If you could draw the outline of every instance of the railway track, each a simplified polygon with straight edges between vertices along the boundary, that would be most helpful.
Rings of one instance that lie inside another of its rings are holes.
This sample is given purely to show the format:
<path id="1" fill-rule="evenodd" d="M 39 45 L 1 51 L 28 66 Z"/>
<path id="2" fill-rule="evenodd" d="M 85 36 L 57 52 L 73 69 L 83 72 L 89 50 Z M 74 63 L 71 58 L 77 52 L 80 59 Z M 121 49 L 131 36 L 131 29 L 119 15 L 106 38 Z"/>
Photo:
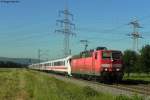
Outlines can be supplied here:
<path id="1" fill-rule="evenodd" d="M 145 85 L 147 86 L 143 85 L 125 85 L 119 84 L 115 84 L 113 85 L 108 85 L 111 87 L 117 88 L 123 90 L 132 92 L 136 94 L 138 94 L 150 96 L 150 85 Z"/>
<path id="2" fill-rule="evenodd" d="M 68 81 L 73 83 L 80 84 L 81 82 L 82 86 L 89 86 L 99 91 L 99 90 L 103 92 L 112 91 L 108 93 L 112 93 L 117 91 L 119 93 L 113 93 L 117 95 L 121 94 L 127 95 L 129 96 L 134 95 L 136 95 L 134 94 L 147 97 L 150 96 L 150 84 L 127 84 L 119 83 L 107 84 L 101 83 L 95 80 L 90 81 L 88 80 L 83 79 L 74 77 L 68 78 L 65 77 L 61 75 L 51 74 L 53 76 L 64 81 Z M 108 89 L 105 89 L 106 88 Z"/>
<path id="3" fill-rule="evenodd" d="M 100 83 L 96 81 L 91 81 L 92 83 L 105 86 L 115 88 L 126 91 L 133 92 L 135 94 L 143 95 L 146 96 L 150 96 L 150 84 L 144 85 L 146 84 L 138 84 L 132 85 L 134 84 L 130 85 L 131 84 L 127 85 L 129 84 L 118 83 L 108 84 Z M 86 79 L 85 81 L 87 81 Z"/>
<path id="4" fill-rule="evenodd" d="M 90 82 L 90 83 L 104 86 L 114 88 L 125 91 L 129 92 L 133 92 L 131 93 L 143 96 L 150 96 L 150 84 L 144 85 L 146 84 L 133 85 L 129 85 L 125 84 L 127 85 L 117 83 L 116 85 L 116 83 L 112 84 L 108 84 L 100 83 L 96 81 L 89 81 L 80 79 L 78 79 L 86 82 Z"/>

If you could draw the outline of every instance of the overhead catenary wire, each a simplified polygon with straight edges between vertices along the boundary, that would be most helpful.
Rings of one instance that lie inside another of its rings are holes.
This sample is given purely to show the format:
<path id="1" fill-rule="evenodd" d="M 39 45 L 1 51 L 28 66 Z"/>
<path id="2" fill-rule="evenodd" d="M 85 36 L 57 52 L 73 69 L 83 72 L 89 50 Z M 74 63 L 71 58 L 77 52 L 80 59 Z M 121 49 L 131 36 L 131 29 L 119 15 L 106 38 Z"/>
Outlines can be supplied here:
<path id="1" fill-rule="evenodd" d="M 105 29 L 105 30 L 101 30 L 101 29 L 94 29 L 94 28 L 83 28 L 83 27 L 79 27 L 79 28 L 77 28 L 78 31 L 96 32 L 95 33 L 108 33 L 109 32 L 111 34 L 113 32 L 120 29 L 122 27 L 126 26 L 127 24 L 123 24 L 118 26 L 111 29 Z M 150 16 L 149 15 L 142 17 L 138 20 L 143 21 L 148 19 L 150 19 Z M 28 26 L 25 26 L 25 25 L 22 26 L 24 28 L 24 27 L 29 27 L 36 24 L 32 24 Z M 143 33 L 149 33 L 149 32 L 143 32 Z M 4 34 L 9 33 L 9 32 L 7 32 Z M 115 33 L 119 33 L 119 32 L 115 32 Z M 8 35 L 8 37 L 10 37 L 10 35 Z M 21 27 L 20 28 L 17 28 L 17 29 L 20 29 Z M 21 41 L 24 40 L 23 38 Z M 20 31 L 19 33 L 21 33 Z M 13 30 L 12 30 L 13 33 Z M 21 36 L 22 37 L 22 35 Z M 16 30 L 16 29 L 15 29 Z M 11 33 L 11 32 L 10 32 Z M 114 34 L 114 33 L 113 33 Z M 24 35 L 24 34 L 23 34 Z M 29 34 L 28 34 L 29 35 Z M 41 34 L 42 35 L 42 34 Z M 4 35 L 5 36 L 5 35 Z M 7 35 L 6 35 L 7 36 Z M 26 35 L 25 35 L 26 36 Z M 29 36 L 30 37 L 30 36 Z M 6 37 L 7 38 L 7 37 Z M 17 40 L 17 39 L 16 39 Z"/>
<path id="2" fill-rule="evenodd" d="M 10 41 L 17 42 L 23 42 L 31 39 L 36 40 L 41 38 L 38 37 L 45 37 L 49 34 L 43 34 L 42 32 L 40 33 L 38 34 L 40 35 L 35 35 L 38 33 L 23 34 L 25 36 L 19 35 L 9 39 L 8 40 L 7 42 L 12 42 Z M 121 29 L 121 28 L 126 26 L 126 24 L 122 24 L 122 25 L 117 26 L 111 29 L 107 29 L 109 30 L 105 29 L 105 30 L 90 28 L 84 28 L 86 29 L 82 28 L 79 28 L 76 30 L 80 31 L 93 32 L 101 34 L 101 33 L 104 34 L 102 33 L 107 33 L 114 34 L 114 32 L 118 34 L 120 34 L 120 32 L 116 32 L 116 31 Z M 102 36 L 103 39 L 107 41 L 109 40 L 110 41 L 114 42 L 120 39 L 117 39 L 117 36 L 116 39 L 112 38 L 114 39 L 109 38 L 111 39 L 108 39 Z M 150 16 L 145 16 L 143 17 L 142 17 L 138 20 L 143 21 L 144 21 L 150 18 Z M 96 38 L 95 36 L 95 38 L 91 36 L 91 38 L 89 39 L 96 40 L 100 38 Z M 149 33 L 148 31 L 146 32 L 143 31 L 143 33 Z M 25 26 L 26 27 L 24 24 L 23 28 L 23 30 Z M 34 34 L 32 35 L 30 37 L 30 34 Z M 7 34 L 6 36 L 6 41 L 7 39 Z M 148 34 L 146 35 L 148 38 Z M 27 26 L 30 27 L 30 26 L 31 25 Z M 9 34 L 8 37 L 10 37 Z M 21 33 L 20 31 L 19 33 Z M 142 34 L 144 35 L 146 34 Z"/>

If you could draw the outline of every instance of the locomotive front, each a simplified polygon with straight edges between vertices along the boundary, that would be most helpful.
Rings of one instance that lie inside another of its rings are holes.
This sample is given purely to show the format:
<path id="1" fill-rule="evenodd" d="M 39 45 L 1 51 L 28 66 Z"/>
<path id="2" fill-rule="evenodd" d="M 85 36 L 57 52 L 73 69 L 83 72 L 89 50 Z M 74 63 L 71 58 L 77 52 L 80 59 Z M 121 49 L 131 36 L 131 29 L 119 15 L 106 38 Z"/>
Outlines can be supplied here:
<path id="1" fill-rule="evenodd" d="M 122 61 L 122 55 L 121 51 L 109 50 L 110 51 L 104 50 L 106 51 L 102 51 L 101 54 L 101 64 L 100 68 L 101 70 L 101 74 L 104 79 L 119 81 L 122 80 L 123 75 L 123 71 L 122 64 L 123 66 Z"/>

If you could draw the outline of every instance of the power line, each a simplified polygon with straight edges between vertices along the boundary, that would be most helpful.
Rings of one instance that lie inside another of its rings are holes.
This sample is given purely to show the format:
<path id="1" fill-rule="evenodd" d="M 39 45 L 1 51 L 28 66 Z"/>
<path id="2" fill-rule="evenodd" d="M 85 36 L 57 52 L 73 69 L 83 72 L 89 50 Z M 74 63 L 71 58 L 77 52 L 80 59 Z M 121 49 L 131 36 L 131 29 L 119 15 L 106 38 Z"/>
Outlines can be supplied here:
<path id="1" fill-rule="evenodd" d="M 90 32 L 101 33 L 111 33 L 116 31 L 120 29 L 125 26 L 127 26 L 127 24 L 124 24 L 110 29 L 106 29 L 100 30 L 102 29 L 89 28 L 90 27 L 87 28 L 83 27 L 85 28 L 82 27 L 78 27 L 77 30 L 80 31 Z"/>
<path id="2" fill-rule="evenodd" d="M 146 15 L 146 16 L 140 18 L 139 21 L 143 21 L 149 19 L 150 19 L 150 15 Z"/>
<path id="3" fill-rule="evenodd" d="M 40 34 L 36 34 L 24 37 L 16 38 L 17 37 L 7 38 L 4 40 L 1 39 L 1 43 L 5 42 L 3 43 L 7 44 L 5 43 L 10 43 L 14 42 L 12 43 L 16 42 L 18 43 L 25 42 L 26 43 L 30 41 L 28 40 L 32 40 L 32 42 L 35 37 L 37 41 L 38 40 L 39 41 L 40 40 L 45 38 L 43 37 L 48 37 L 46 36 L 50 34 L 49 33 L 45 34 L 47 33 L 43 34 L 44 35 Z M 40 39 L 39 38 L 40 36 Z"/>
<path id="4" fill-rule="evenodd" d="M 118 26 L 114 27 L 110 29 L 106 29 L 102 30 L 91 28 L 81 28 L 83 27 L 76 28 L 80 31 L 92 32 L 101 33 L 99 32 L 104 33 L 111 33 L 115 31 L 119 30 L 123 27 L 127 26 L 129 24 L 125 23 L 127 24 L 122 24 Z M 149 19 L 150 19 L 150 15 L 146 15 L 148 16 L 141 17 L 139 20 L 139 21 L 143 21 Z"/>

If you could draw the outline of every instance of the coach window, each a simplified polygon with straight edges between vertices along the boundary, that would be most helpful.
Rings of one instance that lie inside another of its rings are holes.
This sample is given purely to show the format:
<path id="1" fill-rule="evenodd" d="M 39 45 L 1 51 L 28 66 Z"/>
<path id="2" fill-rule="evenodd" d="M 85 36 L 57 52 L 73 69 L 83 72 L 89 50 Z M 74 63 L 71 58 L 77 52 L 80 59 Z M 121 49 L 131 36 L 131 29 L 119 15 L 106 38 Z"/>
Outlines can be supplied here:
<path id="1" fill-rule="evenodd" d="M 61 61 L 59 61 L 58 64 L 59 67 L 61 65 Z"/>
<path id="2" fill-rule="evenodd" d="M 95 54 L 95 59 L 97 59 L 97 51 Z"/>
<path id="3" fill-rule="evenodd" d="M 57 64 L 57 62 L 52 63 L 54 64 L 55 67 Z"/>
<path id="4" fill-rule="evenodd" d="M 63 65 L 65 65 L 65 61 L 63 61 Z"/>
<path id="5" fill-rule="evenodd" d="M 64 63 L 65 62 L 61 61 L 61 65 L 64 65 Z"/>

